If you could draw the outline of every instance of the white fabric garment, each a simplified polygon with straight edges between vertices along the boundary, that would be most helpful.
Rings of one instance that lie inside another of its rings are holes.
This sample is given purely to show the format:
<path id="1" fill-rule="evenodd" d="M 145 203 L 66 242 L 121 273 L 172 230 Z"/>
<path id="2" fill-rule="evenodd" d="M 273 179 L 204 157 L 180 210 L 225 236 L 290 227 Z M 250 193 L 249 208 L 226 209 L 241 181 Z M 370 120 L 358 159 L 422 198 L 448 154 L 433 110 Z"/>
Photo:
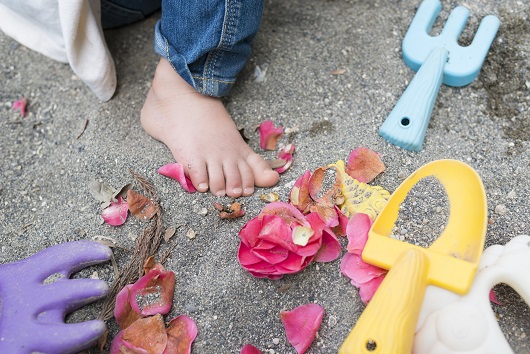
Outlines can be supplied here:
<path id="1" fill-rule="evenodd" d="M 25 46 L 31 49 L 60 62 L 69 63 L 74 72 L 96 95 L 100 100 L 105 101 L 109 100 L 115 92 L 117 79 L 114 63 L 104 39 L 101 23 L 100 8 L 100 0 L 0 0 L 0 29 L 6 34 Z"/>

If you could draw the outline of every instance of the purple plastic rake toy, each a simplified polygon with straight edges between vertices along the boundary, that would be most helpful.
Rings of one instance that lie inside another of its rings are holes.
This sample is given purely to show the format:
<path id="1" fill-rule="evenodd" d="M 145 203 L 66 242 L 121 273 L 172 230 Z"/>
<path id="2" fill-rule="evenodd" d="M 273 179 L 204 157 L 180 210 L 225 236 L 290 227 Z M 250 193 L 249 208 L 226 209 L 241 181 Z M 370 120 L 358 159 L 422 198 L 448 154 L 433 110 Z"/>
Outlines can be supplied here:
<path id="1" fill-rule="evenodd" d="M 65 315 L 87 304 L 105 296 L 109 288 L 105 281 L 93 279 L 69 279 L 70 275 L 85 267 L 110 260 L 111 249 L 99 243 L 90 241 L 75 241 L 53 246 L 25 259 L 12 263 L 0 265 L 0 353 L 23 354 L 36 352 L 49 354 L 68 353 L 76 353 L 93 345 L 106 330 L 105 322 L 98 320 L 69 324 L 64 323 Z"/>

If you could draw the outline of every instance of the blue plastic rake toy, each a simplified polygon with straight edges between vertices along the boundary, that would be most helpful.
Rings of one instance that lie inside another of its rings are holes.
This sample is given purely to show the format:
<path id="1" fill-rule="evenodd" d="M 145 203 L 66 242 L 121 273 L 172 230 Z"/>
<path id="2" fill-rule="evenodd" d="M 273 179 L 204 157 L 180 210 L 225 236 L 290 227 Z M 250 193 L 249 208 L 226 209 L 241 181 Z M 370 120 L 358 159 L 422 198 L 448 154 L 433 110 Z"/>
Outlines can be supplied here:
<path id="1" fill-rule="evenodd" d="M 402 44 L 402 52 L 405 63 L 417 73 L 386 120 L 380 128 L 379 134 L 389 142 L 407 150 L 420 151 L 424 140 L 426 131 L 437 95 L 442 82 L 449 86 L 459 87 L 467 85 L 475 79 L 479 72 L 500 25 L 499 19 L 492 15 L 486 16 L 482 21 L 471 44 L 465 48 L 458 44 L 458 38 L 462 32 L 469 15 L 469 10 L 461 6 L 455 8 L 451 13 L 440 35 L 434 37 L 429 35 L 434 23 L 442 8 L 440 0 L 424 0 L 420 6 L 406 34 Z"/>

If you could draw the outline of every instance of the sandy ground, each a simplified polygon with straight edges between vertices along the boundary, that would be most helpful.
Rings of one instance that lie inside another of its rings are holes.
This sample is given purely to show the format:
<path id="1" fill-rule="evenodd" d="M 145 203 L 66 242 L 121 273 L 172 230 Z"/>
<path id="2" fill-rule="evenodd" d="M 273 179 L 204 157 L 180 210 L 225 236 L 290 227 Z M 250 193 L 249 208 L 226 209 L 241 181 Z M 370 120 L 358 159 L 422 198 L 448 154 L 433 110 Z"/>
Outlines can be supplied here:
<path id="1" fill-rule="evenodd" d="M 135 25 L 105 33 L 117 65 L 119 87 L 112 101 L 101 103 L 73 74 L 69 67 L 36 54 L 0 33 L 1 72 L 0 99 L 0 179 L 0 262 L 19 260 L 55 244 L 102 235 L 113 238 L 125 249 L 134 248 L 134 239 L 146 225 L 132 218 L 118 228 L 99 224 L 99 204 L 90 194 L 87 183 L 96 179 L 117 187 L 132 181 L 129 168 L 151 180 L 161 199 L 165 227 L 181 226 L 169 244 L 176 245 L 165 265 L 176 273 L 177 283 L 171 316 L 185 313 L 197 322 L 199 334 L 193 346 L 193 353 L 237 353 L 245 343 L 252 343 L 266 353 L 295 353 L 286 339 L 278 312 L 309 302 L 319 303 L 326 311 L 319 335 L 307 353 L 335 353 L 364 308 L 357 291 L 339 271 L 340 259 L 330 263 L 310 265 L 304 272 L 275 281 L 254 278 L 241 268 L 236 259 L 239 229 L 265 206 L 258 195 L 275 190 L 285 202 L 292 182 L 305 171 L 345 158 L 352 149 L 363 145 L 381 153 L 387 169 L 374 183 L 392 192 L 408 174 L 430 161 L 447 158 L 465 161 L 481 175 L 487 195 L 489 220 L 486 245 L 504 244 L 518 234 L 530 234 L 530 119 L 530 0 L 466 0 L 472 14 L 462 40 L 468 43 L 483 16 L 495 13 L 503 22 L 478 79 L 464 88 L 441 87 L 421 153 L 409 152 L 387 143 L 376 132 L 415 74 L 401 60 L 401 42 L 420 1 L 376 1 L 276 0 L 268 1 L 262 27 L 255 41 L 253 55 L 226 103 L 238 126 L 243 127 L 252 147 L 259 150 L 259 138 L 254 128 L 268 118 L 285 128 L 298 126 L 300 131 L 281 142 L 293 141 L 297 148 L 293 166 L 273 189 L 260 190 L 252 197 L 239 199 L 247 213 L 243 218 L 229 221 L 219 219 L 211 205 L 216 201 L 227 203 L 231 199 L 184 192 L 176 183 L 157 174 L 157 168 L 174 160 L 168 150 L 145 134 L 139 124 L 139 113 L 157 62 L 152 46 L 153 29 L 157 16 Z M 530 353 L 530 311 L 520 296 L 509 287 L 501 285 L 494 287 L 503 306 L 492 305 L 502 330 L 516 353 Z M 431 225 L 432 210 L 445 197 L 426 188 L 427 206 L 414 208 L 400 226 L 406 238 L 417 241 L 434 234 L 439 226 Z M 100 301 L 72 314 L 70 322 L 95 318 L 101 306 Z M 96 271 L 101 279 L 112 281 L 113 272 L 109 263 L 89 268 L 80 275 L 87 276 Z M 11 108 L 12 101 L 27 96 L 29 113 L 25 119 Z M 253 82 L 254 67 L 268 65 L 265 83 Z M 127 263 L 131 252 L 116 248 L 115 255 L 119 266 Z M 446 18 L 449 10 L 461 2 L 444 0 L 442 19 Z M 184 236 L 190 228 L 197 234 L 193 240 Z M 116 323 L 110 321 L 111 336 L 117 333 Z M 335 69 L 345 69 L 342 75 L 329 74 Z"/>

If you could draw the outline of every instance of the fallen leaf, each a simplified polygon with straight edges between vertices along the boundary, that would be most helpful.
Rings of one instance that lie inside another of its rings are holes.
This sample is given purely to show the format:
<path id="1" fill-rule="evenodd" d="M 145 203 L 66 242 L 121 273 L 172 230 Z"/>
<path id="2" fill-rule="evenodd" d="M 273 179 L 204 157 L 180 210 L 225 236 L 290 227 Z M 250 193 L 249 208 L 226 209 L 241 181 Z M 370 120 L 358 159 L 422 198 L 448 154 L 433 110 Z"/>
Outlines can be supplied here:
<path id="1" fill-rule="evenodd" d="M 287 339 L 295 348 L 298 354 L 303 354 L 309 347 L 313 341 L 321 324 L 324 313 L 324 309 L 318 304 L 311 303 L 309 304 L 302 305 L 290 311 L 280 311 L 280 317 L 285 329 Z"/>
<path id="2" fill-rule="evenodd" d="M 108 203 L 113 199 L 116 192 L 115 188 L 114 188 L 103 182 L 94 181 L 90 181 L 88 185 L 90 193 L 99 201 L 103 203 Z"/>
<path id="3" fill-rule="evenodd" d="M 224 205 L 217 202 L 213 202 L 215 203 L 213 205 L 215 209 L 219 211 L 219 215 L 221 219 L 232 219 L 237 218 L 242 216 L 246 213 L 245 212 L 242 208 L 241 204 L 237 202 L 235 202 L 229 205 Z"/>
<path id="4" fill-rule="evenodd" d="M 164 241 L 167 242 L 173 237 L 176 231 L 177 230 L 173 227 L 169 227 L 166 231 L 164 235 Z"/>
<path id="5" fill-rule="evenodd" d="M 266 120 L 260 124 L 259 129 L 260 141 L 260 145 L 261 149 L 268 150 L 276 150 L 276 145 L 278 140 L 283 134 L 283 129 L 280 127 L 274 127 L 274 123 L 270 120 Z"/>
<path id="6" fill-rule="evenodd" d="M 130 213 L 140 220 L 146 222 L 152 218 L 157 212 L 158 208 L 150 199 L 135 191 L 131 189 L 127 191 L 127 201 Z"/>
<path id="7" fill-rule="evenodd" d="M 122 225 L 126 221 L 128 213 L 128 206 L 127 202 L 120 197 L 118 197 L 116 202 L 111 201 L 109 206 L 103 210 L 101 215 L 104 221 L 110 225 L 115 226 Z"/>
<path id="8" fill-rule="evenodd" d="M 22 117 L 25 117 L 26 113 L 27 100 L 24 96 L 21 100 L 17 100 L 13 102 L 12 107 L 13 109 L 21 111 L 20 112 Z"/>
<path id="9" fill-rule="evenodd" d="M 163 166 L 158 169 L 158 173 L 162 175 L 173 179 L 179 182 L 183 189 L 190 193 L 196 192 L 197 191 L 193 185 L 189 177 L 185 175 L 183 165 L 179 163 L 171 163 Z"/>
<path id="10" fill-rule="evenodd" d="M 333 75 L 341 75 L 345 73 L 347 71 L 344 69 L 337 69 L 330 71 L 330 74 Z"/>

